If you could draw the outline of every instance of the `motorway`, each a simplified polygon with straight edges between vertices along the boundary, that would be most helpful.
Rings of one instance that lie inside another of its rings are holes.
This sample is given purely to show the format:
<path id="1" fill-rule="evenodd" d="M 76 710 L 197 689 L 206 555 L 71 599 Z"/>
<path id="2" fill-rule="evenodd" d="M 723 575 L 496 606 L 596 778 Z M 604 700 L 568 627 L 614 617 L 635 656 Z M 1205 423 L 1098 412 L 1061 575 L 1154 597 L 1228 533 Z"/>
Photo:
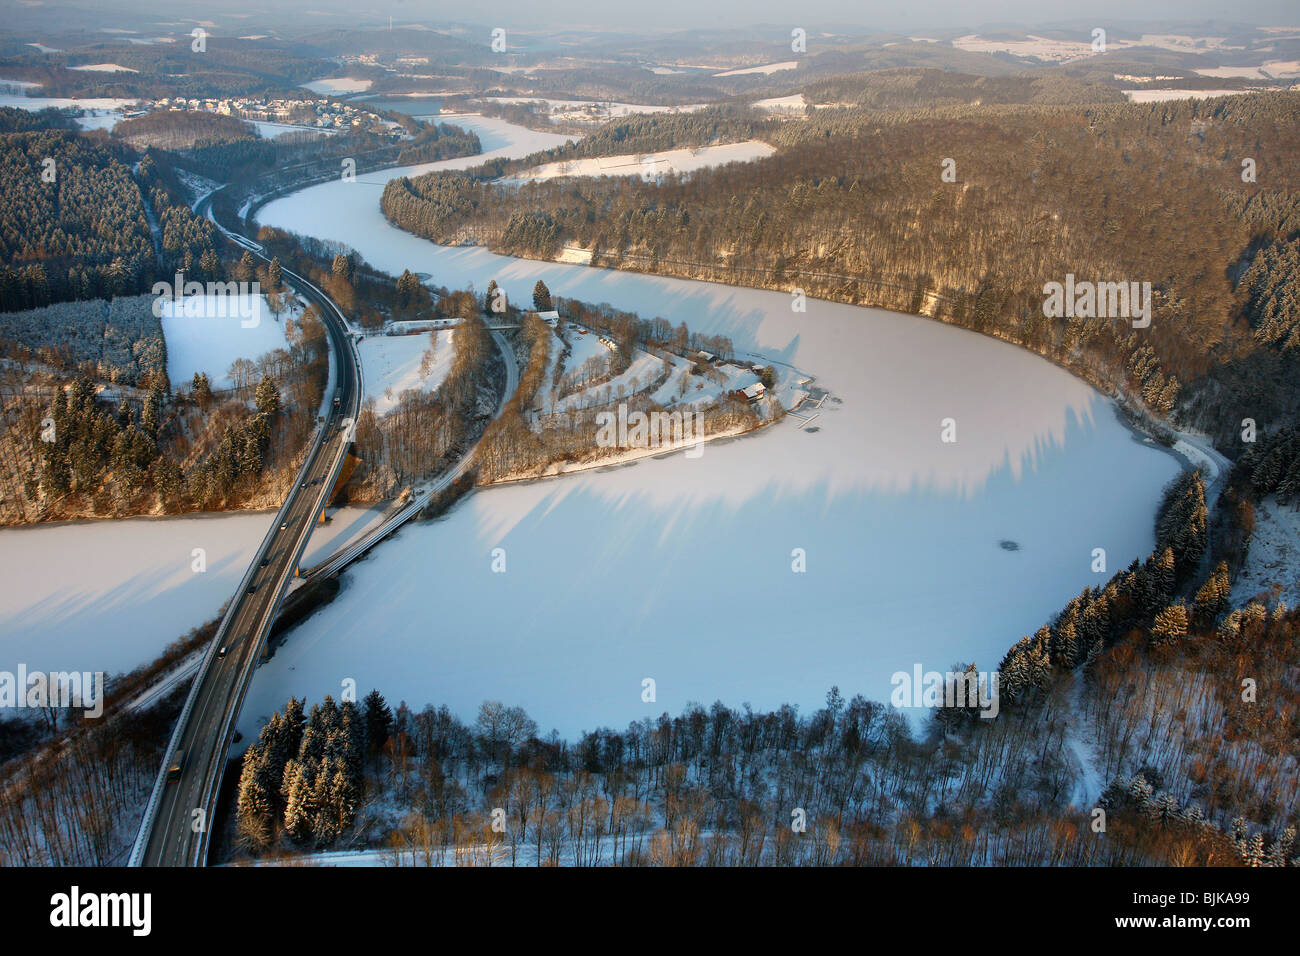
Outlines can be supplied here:
<path id="1" fill-rule="evenodd" d="M 327 331 L 336 366 L 336 407 L 331 402 L 294 484 L 231 601 L 217 633 L 204 656 L 168 748 L 130 857 L 131 866 L 203 866 L 206 860 L 217 798 L 236 722 L 271 627 L 318 518 L 326 504 L 351 442 L 351 427 L 359 411 L 362 392 L 360 367 L 345 317 L 329 297 L 304 278 L 284 268 L 283 279 L 316 307 Z M 421 511 L 431 498 L 466 472 L 478 442 L 474 443 L 457 464 L 414 497 L 411 503 L 369 535 L 312 570 L 315 576 L 337 572 Z M 519 371 L 511 348 L 498 331 L 492 333 L 506 364 L 507 380 L 497 414 L 518 387 Z M 262 248 L 251 239 L 223 228 L 211 214 L 211 193 L 195 205 L 195 211 L 210 218 L 227 238 L 265 260 Z M 168 768 L 180 764 L 179 779 L 168 780 Z"/>
<path id="2" fill-rule="evenodd" d="M 131 856 L 133 866 L 202 866 L 206 860 L 211 823 L 235 723 L 254 672 L 260 661 L 268 632 L 317 519 L 326 504 L 351 442 L 351 428 L 360 404 L 360 374 L 345 320 L 333 302 L 311 283 L 286 269 L 283 279 L 316 306 L 328 333 L 336 367 L 336 406 L 331 402 L 292 488 L 230 604 L 215 637 L 206 654 L 170 744 Z M 184 754 L 179 780 L 167 780 L 167 771 Z M 227 232 L 237 244 L 261 253 L 254 242 Z"/>

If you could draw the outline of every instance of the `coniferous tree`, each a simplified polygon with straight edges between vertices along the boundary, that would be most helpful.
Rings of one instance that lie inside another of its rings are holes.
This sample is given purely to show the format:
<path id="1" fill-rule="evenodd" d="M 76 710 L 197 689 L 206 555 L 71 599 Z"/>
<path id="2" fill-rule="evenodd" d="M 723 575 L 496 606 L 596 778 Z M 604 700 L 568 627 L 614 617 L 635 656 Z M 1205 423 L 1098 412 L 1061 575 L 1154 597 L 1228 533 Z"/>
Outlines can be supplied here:
<path id="1" fill-rule="evenodd" d="M 276 381 L 268 376 L 261 379 L 255 391 L 255 405 L 260 415 L 272 417 L 280 410 L 280 390 Z"/>
<path id="2" fill-rule="evenodd" d="M 393 722 L 392 712 L 382 694 L 375 688 L 363 700 L 363 715 L 367 750 L 373 755 L 378 755 L 389 738 Z"/>
<path id="3" fill-rule="evenodd" d="M 553 306 L 550 292 L 543 280 L 539 279 L 535 285 L 533 292 L 533 303 L 536 311 L 551 311 Z"/>

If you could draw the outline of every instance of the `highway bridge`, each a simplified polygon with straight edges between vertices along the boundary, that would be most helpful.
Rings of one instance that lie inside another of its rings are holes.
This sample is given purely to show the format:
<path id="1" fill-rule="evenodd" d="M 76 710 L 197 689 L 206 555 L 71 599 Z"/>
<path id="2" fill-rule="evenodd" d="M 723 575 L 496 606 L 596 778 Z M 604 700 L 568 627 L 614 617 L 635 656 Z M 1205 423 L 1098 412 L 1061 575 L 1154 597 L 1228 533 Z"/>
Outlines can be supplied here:
<path id="1" fill-rule="evenodd" d="M 342 548 L 329 557 L 302 571 L 300 576 L 307 581 L 321 580 L 338 573 L 421 512 L 437 494 L 448 488 L 468 470 L 478 443 L 476 440 L 455 465 L 439 476 L 428 486 L 417 491 L 406 505 L 352 543 Z M 506 363 L 507 379 L 496 414 L 500 414 L 507 400 L 518 389 L 519 371 L 512 349 L 497 331 L 493 336 Z"/>
<path id="2" fill-rule="evenodd" d="M 283 268 L 283 279 L 316 307 L 327 331 L 335 365 L 335 389 L 295 482 L 240 583 L 201 662 L 167 749 L 128 862 L 133 866 L 203 866 L 206 862 L 217 798 L 238 716 L 274 621 L 317 520 L 330 497 L 348 451 L 363 392 L 361 368 L 353 336 L 342 311 L 322 290 L 300 275 Z M 379 527 L 311 569 L 313 579 L 336 573 L 420 512 L 430 500 L 467 471 L 476 443 L 457 463 Z M 223 227 L 211 213 L 211 193 L 196 204 L 195 212 L 207 216 L 230 241 L 266 260 L 264 249 L 251 239 Z M 506 362 L 507 381 L 497 413 L 518 386 L 518 370 L 514 355 L 498 329 L 492 334 Z"/>
<path id="3" fill-rule="evenodd" d="M 169 744 L 129 860 L 132 866 L 200 866 L 205 864 L 217 795 L 240 708 L 264 650 L 267 635 L 316 522 L 328 500 L 350 444 L 352 428 L 362 395 L 360 366 L 344 316 L 328 297 L 308 280 L 286 269 L 283 279 L 316 307 L 327 331 L 335 366 L 335 388 L 295 482 L 248 568 L 203 659 Z M 261 255 L 255 242 L 224 230 L 236 243 Z M 210 206 L 210 195 L 199 206 Z"/>

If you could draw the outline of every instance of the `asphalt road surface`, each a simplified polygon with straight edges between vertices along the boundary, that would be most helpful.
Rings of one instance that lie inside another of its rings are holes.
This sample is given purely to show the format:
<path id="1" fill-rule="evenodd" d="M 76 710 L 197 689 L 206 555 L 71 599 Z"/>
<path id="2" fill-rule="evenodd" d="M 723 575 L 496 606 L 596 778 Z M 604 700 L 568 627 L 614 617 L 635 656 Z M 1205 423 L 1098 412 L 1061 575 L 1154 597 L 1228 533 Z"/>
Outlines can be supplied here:
<path id="1" fill-rule="evenodd" d="M 344 320 L 323 292 L 285 269 L 284 280 L 315 305 L 325 324 L 337 364 L 336 383 L 337 406 L 332 404 L 293 487 L 236 595 L 198 674 L 179 727 L 144 819 L 132 862 L 147 866 L 200 866 L 205 863 L 211 822 L 235 723 L 264 646 L 267 633 L 317 519 L 325 505 L 351 440 L 351 426 L 359 406 L 359 376 Z M 168 779 L 168 769 L 184 754 L 178 779 Z"/>

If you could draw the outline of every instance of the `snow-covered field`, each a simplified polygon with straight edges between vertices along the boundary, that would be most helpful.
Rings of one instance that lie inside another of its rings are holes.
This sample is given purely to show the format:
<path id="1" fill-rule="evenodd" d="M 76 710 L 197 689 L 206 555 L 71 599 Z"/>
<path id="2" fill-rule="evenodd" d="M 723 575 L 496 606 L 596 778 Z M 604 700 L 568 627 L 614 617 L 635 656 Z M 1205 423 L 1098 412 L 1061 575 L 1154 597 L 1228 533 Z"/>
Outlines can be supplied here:
<path id="1" fill-rule="evenodd" d="M 275 139 L 288 133 L 307 132 L 326 134 L 333 134 L 335 130 L 316 127 L 278 123 L 266 121 L 250 121 L 261 138 L 268 139 Z"/>
<path id="2" fill-rule="evenodd" d="M 664 384 L 660 386 L 652 396 L 655 401 L 664 404 L 680 403 L 687 405 L 701 405 L 717 400 L 723 393 L 744 388 L 758 381 L 758 376 L 751 371 L 730 363 L 720 365 L 710 373 L 703 376 L 693 375 L 690 364 L 678 358 L 674 363 L 677 368 Z"/>
<path id="3" fill-rule="evenodd" d="M 951 40 L 952 47 L 971 52 L 1003 53 L 1061 63 L 1067 62 L 1095 54 L 1090 31 L 1080 31 L 1077 39 L 1048 38 L 1028 33 L 1025 39 L 990 39 L 974 33 Z M 1113 52 L 1123 48 L 1152 47 L 1184 53 L 1204 53 L 1223 48 L 1236 49 L 1228 46 L 1224 37 L 1194 37 L 1187 35 L 1163 34 L 1144 34 L 1134 41 L 1109 37 L 1106 41 L 1106 51 Z"/>
<path id="4" fill-rule="evenodd" d="M 578 326 L 570 324 L 566 330 L 566 339 L 570 347 L 570 355 L 565 361 L 565 373 L 575 372 L 583 366 L 591 358 L 605 359 L 608 355 L 608 349 L 599 342 L 599 338 L 596 334 L 589 332 L 585 335 L 580 332 Z"/>
<path id="5" fill-rule="evenodd" d="M 113 63 L 102 63 L 99 64 L 76 66 L 69 67 L 69 69 L 79 71 L 102 72 L 123 72 L 134 73 L 139 71 Z"/>
<path id="6" fill-rule="evenodd" d="M 650 385 L 662 371 L 662 360 L 644 351 L 638 351 L 625 371 L 607 382 L 569 395 L 554 405 L 554 410 L 561 412 L 571 409 L 586 408 L 606 401 L 610 398 L 616 400 L 626 395 L 636 394 Z M 580 362 L 569 366 L 575 372 L 580 368 Z"/>
<path id="7" fill-rule="evenodd" d="M 4 106 L 37 111 L 50 107 L 61 108 L 78 108 L 90 110 L 122 110 L 137 101 L 131 99 L 103 97 L 87 97 L 77 98 L 10 95 L 0 95 L 0 106 Z M 2 81 L 11 85 L 17 81 Z"/>
<path id="8" fill-rule="evenodd" d="M 264 297 L 250 295 L 222 297 L 204 295 L 187 297 L 180 306 L 169 300 L 164 302 L 161 320 L 167 351 L 167 368 L 169 379 L 177 385 L 190 382 L 197 371 L 206 373 L 214 390 L 232 388 L 229 371 L 233 362 L 240 358 L 255 360 L 266 353 L 287 346 L 285 320 L 301 314 L 302 306 L 296 302 L 277 318 L 272 312 Z"/>
<path id="9" fill-rule="evenodd" d="M 369 90 L 373 82 L 369 79 L 361 79 L 348 77 L 322 79 L 303 84 L 303 88 L 321 94 L 357 93 Z"/>
<path id="10" fill-rule="evenodd" d="M 1047 61 L 1066 62 L 1092 53 L 1090 36 L 1082 34 L 1078 40 L 1052 39 L 1030 34 L 1024 40 L 989 40 L 974 33 L 951 40 L 952 47 L 971 52 L 994 53 L 1001 52 L 1024 57 L 1033 57 Z"/>
<path id="11" fill-rule="evenodd" d="M 75 108 L 84 111 L 76 121 L 82 129 L 112 129 L 124 116 L 124 110 L 137 101 L 118 98 L 70 98 L 29 96 L 17 93 L 0 93 L 0 107 L 9 107 L 37 111 L 50 107 L 62 109 Z M 0 80 L 0 88 L 20 87 L 27 89 L 38 85 L 10 80 Z"/>
<path id="12" fill-rule="evenodd" d="M 1012 642 L 1037 628 L 1083 588 L 1103 580 L 1090 569 L 1092 548 L 1104 547 L 1112 571 L 1149 552 L 1160 489 L 1181 467 L 1173 456 L 1136 441 L 1105 399 L 1068 373 L 1004 343 L 925 319 L 815 300 L 797 314 L 784 293 L 496 256 L 480 248 L 440 247 L 391 227 L 378 208 L 376 193 L 329 182 L 265 206 L 262 222 L 350 244 L 375 266 L 397 274 L 415 264 L 451 288 L 496 279 L 514 301 L 526 301 L 539 277 L 558 295 L 614 305 L 732 338 L 738 349 L 809 372 L 832 394 L 809 425 L 792 418 L 750 438 L 712 443 L 699 460 L 673 455 L 624 467 L 484 490 L 435 523 L 408 527 L 345 575 L 342 595 L 307 621 L 255 678 L 240 726 L 247 737 L 292 693 L 318 699 L 348 677 L 411 705 L 444 701 L 465 718 L 487 697 L 525 706 L 544 729 L 575 730 L 678 710 L 688 701 L 819 706 L 829 686 L 887 700 L 893 671 L 971 661 L 992 669 Z M 537 133 L 473 116 L 456 120 L 492 138 L 495 154 L 521 156 L 537 150 Z M 491 551 L 506 550 L 507 572 L 493 574 Z M 940 441 L 945 418 L 955 419 L 957 442 Z M 646 677 L 658 682 L 655 703 L 640 699 Z M 801 548 L 807 572 L 791 570 Z"/>
<path id="13" fill-rule="evenodd" d="M 454 354 L 453 341 L 454 329 L 438 330 L 434 358 L 425 375 L 421 375 L 423 357 L 431 345 L 430 333 L 396 336 L 372 335 L 359 342 L 358 349 L 362 363 L 365 388 L 364 401 L 374 398 L 376 414 L 383 415 L 396 406 L 403 392 L 416 387 L 430 392 L 440 384 L 449 372 Z"/>
<path id="14" fill-rule="evenodd" d="M 1124 90 L 1124 94 L 1131 102 L 1142 103 L 1159 102 L 1184 99 L 1201 99 L 1231 95 L 1245 95 L 1248 91 L 1223 89 L 1219 90 L 1154 89 Z"/>
<path id="15" fill-rule="evenodd" d="M 806 108 L 807 102 L 803 94 L 799 93 L 781 97 L 776 97 L 756 101 L 752 104 L 755 108 L 779 113 L 797 113 L 802 114 Z"/>
<path id="16" fill-rule="evenodd" d="M 586 158 L 545 164 L 526 170 L 511 178 L 519 180 L 547 180 L 555 178 L 577 176 L 633 176 L 656 177 L 671 173 L 683 174 L 732 162 L 744 162 L 768 156 L 775 152 L 775 148 L 762 141 L 751 140 L 740 143 L 670 150 L 652 153 Z"/>

